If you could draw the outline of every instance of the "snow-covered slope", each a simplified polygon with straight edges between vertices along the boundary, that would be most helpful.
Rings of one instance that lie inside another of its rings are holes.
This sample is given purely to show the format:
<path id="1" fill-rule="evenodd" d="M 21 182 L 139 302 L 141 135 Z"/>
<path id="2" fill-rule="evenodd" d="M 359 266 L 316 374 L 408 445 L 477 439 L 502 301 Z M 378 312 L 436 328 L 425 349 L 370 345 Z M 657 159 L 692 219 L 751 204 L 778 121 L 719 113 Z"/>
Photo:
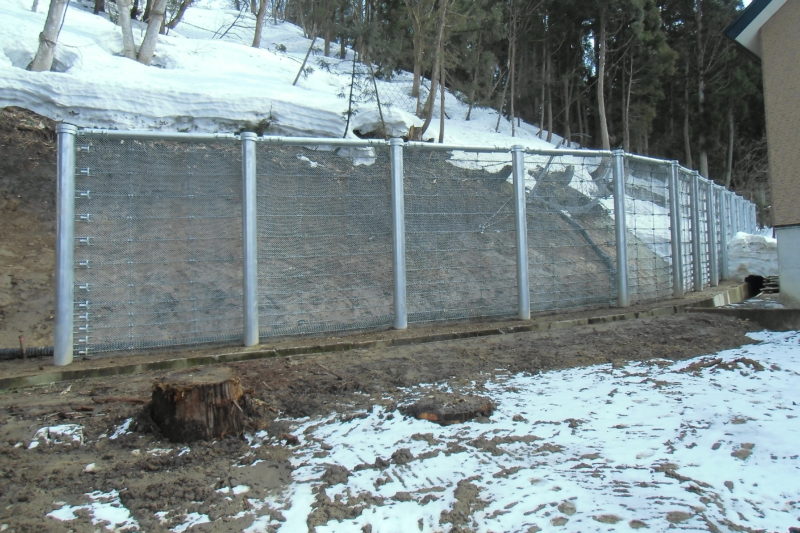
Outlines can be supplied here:
<path id="1" fill-rule="evenodd" d="M 60 35 L 53 72 L 35 73 L 24 70 L 34 55 L 49 3 L 41 0 L 37 12 L 31 12 L 31 0 L 4 0 L 0 5 L 0 106 L 21 106 L 52 118 L 85 127 L 208 132 L 231 132 L 253 129 L 271 134 L 340 137 L 345 133 L 353 52 L 343 60 L 316 52 L 310 57 L 305 74 L 292 86 L 310 42 L 298 26 L 267 21 L 260 49 L 249 47 L 254 21 L 252 15 L 223 8 L 219 0 L 201 0 L 191 7 L 179 27 L 166 36 L 160 36 L 152 66 L 145 66 L 121 56 L 122 43 L 119 28 L 104 16 L 95 15 L 77 0 L 71 3 Z M 511 137 L 511 124 L 502 118 L 498 132 L 494 132 L 498 113 L 489 109 L 473 109 L 472 120 L 464 120 L 468 107 L 448 92 L 446 106 L 445 143 L 508 146 L 519 143 L 533 148 L 550 148 L 554 145 L 537 138 L 538 128 L 523 123 L 517 128 L 516 137 Z M 403 72 L 390 81 L 377 81 L 385 126 L 391 135 L 405 135 L 410 125 L 422 122 L 410 112 L 413 100 L 408 96 L 411 75 Z M 377 128 L 380 118 L 370 84 L 360 83 L 367 88 L 356 92 L 356 105 L 346 136 L 354 137 L 353 129 L 368 132 Z M 438 137 L 438 107 L 426 137 Z M 135 21 L 134 38 L 140 43 L 146 28 Z"/>

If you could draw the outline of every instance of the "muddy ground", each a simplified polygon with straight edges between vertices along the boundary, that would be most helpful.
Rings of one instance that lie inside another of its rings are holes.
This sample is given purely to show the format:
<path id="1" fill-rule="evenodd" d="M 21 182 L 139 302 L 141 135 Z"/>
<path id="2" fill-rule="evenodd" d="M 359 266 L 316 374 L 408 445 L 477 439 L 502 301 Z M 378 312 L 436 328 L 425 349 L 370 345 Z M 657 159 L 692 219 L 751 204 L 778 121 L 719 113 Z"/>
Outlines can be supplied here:
<path id="1" fill-rule="evenodd" d="M 86 501 L 85 493 L 119 491 L 119 499 L 144 531 L 164 531 L 183 522 L 188 513 L 207 514 L 212 522 L 192 527 L 192 531 L 239 531 L 252 523 L 253 516 L 234 517 L 238 511 L 248 510 L 250 499 L 263 498 L 287 486 L 291 478 L 290 458 L 303 447 L 303 435 L 287 435 L 287 424 L 276 418 L 320 415 L 334 412 L 343 417 L 354 416 L 373 405 L 391 406 L 404 400 L 403 386 L 446 381 L 458 392 L 470 392 L 498 373 L 537 372 L 557 368 L 649 358 L 681 359 L 748 343 L 744 333 L 758 328 L 747 322 L 717 315 L 685 314 L 586 326 L 568 330 L 519 333 L 414 345 L 265 359 L 228 365 L 240 376 L 253 407 L 248 435 L 265 428 L 272 438 L 262 447 L 252 448 L 246 439 L 235 437 L 185 446 L 168 442 L 155 432 L 143 414 L 154 382 L 164 373 L 152 372 L 121 378 L 87 379 L 0 393 L 0 527 L 8 531 L 94 531 L 90 514 L 77 512 L 77 519 L 62 523 L 46 515 L 65 504 L 77 505 Z M 83 442 L 29 446 L 39 428 L 61 424 L 81 424 Z M 248 494 L 221 493 L 217 489 L 241 485 L 250 487 Z M 327 512 L 310 515 L 309 527 L 334 516 Z M 131 431 L 111 438 L 132 417 Z M 169 511 L 163 522 L 155 513 Z"/>

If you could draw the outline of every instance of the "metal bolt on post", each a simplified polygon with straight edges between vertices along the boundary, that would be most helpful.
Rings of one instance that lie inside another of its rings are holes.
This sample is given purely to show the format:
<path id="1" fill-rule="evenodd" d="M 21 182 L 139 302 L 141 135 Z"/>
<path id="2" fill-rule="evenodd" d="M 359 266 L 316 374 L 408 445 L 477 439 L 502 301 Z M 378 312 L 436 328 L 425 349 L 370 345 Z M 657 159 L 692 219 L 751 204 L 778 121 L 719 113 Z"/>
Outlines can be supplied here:
<path id="1" fill-rule="evenodd" d="M 530 320 L 530 303 L 528 269 L 527 221 L 526 216 L 526 202 L 524 182 L 525 175 L 524 156 L 524 150 L 522 146 L 517 145 L 512 148 L 512 160 L 514 191 L 516 232 L 517 262 L 518 310 L 518 317 L 523 320 Z"/>
<path id="2" fill-rule="evenodd" d="M 75 137 L 78 130 L 75 126 L 61 123 L 57 127 L 57 217 L 56 240 L 56 302 L 54 332 L 54 365 L 63 366 L 70 364 L 73 359 L 74 267 L 74 213 L 75 191 Z"/>
<path id="3" fill-rule="evenodd" d="M 691 176 L 690 199 L 691 217 L 692 229 L 691 227 L 692 245 L 693 275 L 693 287 L 694 291 L 703 291 L 703 285 L 701 247 L 701 235 L 699 205 L 699 183 L 700 177 L 698 172 L 694 171 Z"/>
<path id="4" fill-rule="evenodd" d="M 627 243 L 625 207 L 625 177 L 624 150 L 614 150 L 612 154 L 612 164 L 614 191 L 614 201 L 616 248 L 617 272 L 616 282 L 617 294 L 617 303 L 619 307 L 626 307 L 630 305 L 630 298 L 628 284 Z"/>
<path id="5" fill-rule="evenodd" d="M 719 268 L 717 228 L 716 205 L 714 190 L 714 184 L 710 181 L 706 181 L 707 191 L 706 200 L 707 208 L 707 225 L 708 237 L 710 270 L 710 286 L 718 286 L 719 282 Z"/>
<path id="6" fill-rule="evenodd" d="M 668 186 L 669 195 L 670 217 L 671 250 L 672 256 L 672 271 L 673 297 L 678 298 L 684 296 L 683 261 L 681 235 L 680 199 L 679 178 L 679 165 L 677 161 L 670 161 L 670 172 Z"/>
<path id="7" fill-rule="evenodd" d="M 243 303 L 244 321 L 243 342 L 244 346 L 253 346 L 259 343 L 258 291 L 257 270 L 257 218 L 256 173 L 256 134 L 251 132 L 245 132 L 241 134 L 242 162 L 242 197 L 243 207 L 242 212 L 243 260 Z"/>
<path id="8" fill-rule="evenodd" d="M 404 195 L 403 140 L 396 138 L 389 139 L 391 168 L 392 214 L 393 255 L 394 290 L 394 329 L 407 329 L 407 307 L 405 247 L 405 220 Z"/>

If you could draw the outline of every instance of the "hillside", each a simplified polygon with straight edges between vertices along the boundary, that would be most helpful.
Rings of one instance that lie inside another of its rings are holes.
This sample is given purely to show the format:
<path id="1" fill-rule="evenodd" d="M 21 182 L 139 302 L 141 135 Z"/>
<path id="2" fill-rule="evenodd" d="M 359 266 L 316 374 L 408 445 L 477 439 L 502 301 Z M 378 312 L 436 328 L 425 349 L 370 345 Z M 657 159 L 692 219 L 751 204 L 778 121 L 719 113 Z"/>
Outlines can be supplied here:
<path id="1" fill-rule="evenodd" d="M 246 45 L 251 36 L 242 28 L 252 21 L 243 20 L 229 31 L 239 12 L 220 8 L 213 1 L 198 2 L 187 13 L 183 23 L 169 35 L 160 37 L 153 65 L 148 67 L 119 56 L 121 44 L 118 27 L 102 16 L 92 15 L 90 2 L 71 2 L 62 28 L 53 72 L 31 73 L 24 69 L 34 54 L 48 5 L 42 1 L 34 14 L 28 0 L 10 0 L 0 5 L 0 188 L 0 290 L 0 348 L 17 346 L 21 334 L 27 346 L 51 345 L 53 303 L 55 162 L 53 121 L 65 121 L 83 127 L 201 132 L 234 132 L 247 129 L 266 134 L 341 137 L 347 123 L 348 93 L 353 65 L 351 51 L 344 60 L 323 57 L 316 49 L 296 87 L 291 84 L 311 43 L 294 24 L 268 22 L 260 50 Z M 413 100 L 408 96 L 410 73 L 400 73 L 391 81 L 377 81 L 384 123 L 380 123 L 374 90 L 356 92 L 347 138 L 385 128 L 391 135 L 406 135 L 409 127 L 422 122 L 412 114 Z M 490 109 L 473 109 L 471 121 L 464 120 L 467 108 L 455 95 L 447 93 L 445 142 L 463 144 L 553 146 L 536 137 L 537 127 L 522 123 L 516 129 L 517 137 L 511 137 L 511 126 L 505 118 L 497 122 L 497 113 Z M 426 136 L 438 137 L 438 110 Z M 145 27 L 136 27 L 138 40 Z M 360 73 L 367 68 L 357 64 Z"/>
<path id="2" fill-rule="evenodd" d="M 0 106 L 16 106 L 83 127 L 200 132 L 231 132 L 250 130 L 273 135 L 343 137 L 371 134 L 384 128 L 392 137 L 405 135 L 411 125 L 421 125 L 422 121 L 412 114 L 415 99 L 409 97 L 411 74 L 400 72 L 389 81 L 377 80 L 374 86 L 365 77 L 369 67 L 357 63 L 350 123 L 346 131 L 353 63 L 352 50 L 342 59 L 324 56 L 316 45 L 296 85 L 292 85 L 311 43 L 297 26 L 289 23 L 267 21 L 261 48 L 246 46 L 252 36 L 243 28 L 252 27 L 252 14 L 216 7 L 223 3 L 206 0 L 190 7 L 178 28 L 160 37 L 152 65 L 148 67 L 119 55 L 122 46 L 119 28 L 105 17 L 92 14 L 87 1 L 70 3 L 60 35 L 52 72 L 36 73 L 24 70 L 35 53 L 48 4 L 41 1 L 36 14 L 30 11 L 30 0 L 9 0 L 0 7 Z M 534 148 L 553 147 L 537 137 L 538 127 L 523 123 L 516 126 L 516 137 L 511 137 L 511 124 L 504 117 L 497 123 L 497 112 L 487 108 L 473 108 L 470 121 L 464 120 L 469 107 L 452 93 L 447 93 L 444 142 L 457 144 L 524 145 Z M 426 138 L 439 137 L 439 108 L 437 104 Z M 136 39 L 140 40 L 145 27 L 134 20 Z M 558 143 L 561 139 L 555 135 L 551 142 Z M 377 102 L 380 98 L 382 106 L 379 114 Z"/>
<path id="3" fill-rule="evenodd" d="M 55 155 L 53 122 L 30 112 L 15 108 L 0 109 L 0 236 L 0 348 L 18 347 L 20 334 L 28 346 L 47 346 L 52 344 L 51 334 L 54 304 L 53 283 L 55 231 Z"/>

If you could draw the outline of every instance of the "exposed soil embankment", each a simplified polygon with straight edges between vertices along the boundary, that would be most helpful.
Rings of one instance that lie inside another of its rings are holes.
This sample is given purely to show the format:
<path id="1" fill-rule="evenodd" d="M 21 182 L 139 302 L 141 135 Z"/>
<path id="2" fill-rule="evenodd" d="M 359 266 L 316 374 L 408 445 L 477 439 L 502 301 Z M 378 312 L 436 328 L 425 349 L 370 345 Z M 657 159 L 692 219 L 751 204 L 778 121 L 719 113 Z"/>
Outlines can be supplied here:
<path id="1" fill-rule="evenodd" d="M 55 233 L 55 197 L 56 191 L 55 168 L 56 161 L 54 123 L 48 119 L 22 109 L 9 107 L 0 109 L 0 348 L 18 347 L 20 335 L 27 346 L 44 346 L 52 344 L 52 332 L 54 303 L 53 286 Z"/>

